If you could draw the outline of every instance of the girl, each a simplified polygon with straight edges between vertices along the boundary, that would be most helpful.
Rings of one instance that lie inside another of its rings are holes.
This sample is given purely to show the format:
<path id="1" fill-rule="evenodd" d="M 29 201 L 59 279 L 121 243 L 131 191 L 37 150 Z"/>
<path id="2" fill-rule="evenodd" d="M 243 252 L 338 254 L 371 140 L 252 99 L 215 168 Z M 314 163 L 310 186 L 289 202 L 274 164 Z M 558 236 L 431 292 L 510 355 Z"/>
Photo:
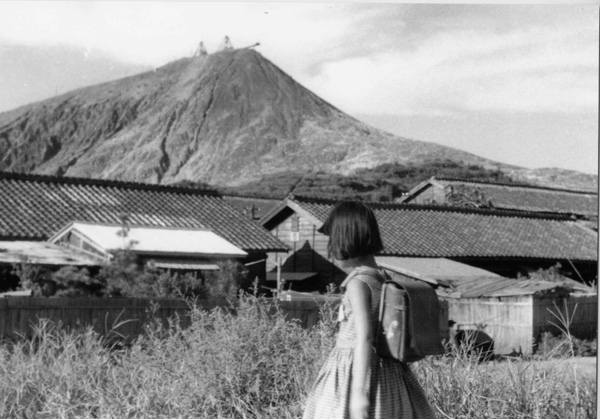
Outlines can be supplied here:
<path id="1" fill-rule="evenodd" d="M 364 204 L 357 202 L 343 202 L 335 206 L 320 231 L 329 236 L 329 252 L 341 269 L 348 274 L 341 286 L 344 293 L 338 318 L 340 326 L 334 349 L 321 369 L 306 404 L 303 419 L 407 419 L 436 418 L 426 399 L 423 391 L 407 364 L 380 358 L 374 350 L 374 334 L 377 327 L 381 287 L 384 280 L 382 272 L 376 265 L 374 254 L 383 250 L 378 225 L 373 212 Z"/>

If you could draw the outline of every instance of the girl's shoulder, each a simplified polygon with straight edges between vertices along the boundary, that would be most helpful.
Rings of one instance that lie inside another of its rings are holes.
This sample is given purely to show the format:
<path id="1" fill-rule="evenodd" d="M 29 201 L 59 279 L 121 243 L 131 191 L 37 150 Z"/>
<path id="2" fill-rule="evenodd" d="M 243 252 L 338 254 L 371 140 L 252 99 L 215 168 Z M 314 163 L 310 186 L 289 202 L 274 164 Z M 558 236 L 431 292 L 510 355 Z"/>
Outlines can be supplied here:
<path id="1" fill-rule="evenodd" d="M 385 278 L 383 272 L 381 268 L 361 267 L 357 267 L 351 272 L 343 282 L 340 287 L 344 290 L 347 286 L 349 282 L 355 280 L 359 280 L 365 282 L 369 287 L 376 286 L 380 286 L 384 282 Z"/>

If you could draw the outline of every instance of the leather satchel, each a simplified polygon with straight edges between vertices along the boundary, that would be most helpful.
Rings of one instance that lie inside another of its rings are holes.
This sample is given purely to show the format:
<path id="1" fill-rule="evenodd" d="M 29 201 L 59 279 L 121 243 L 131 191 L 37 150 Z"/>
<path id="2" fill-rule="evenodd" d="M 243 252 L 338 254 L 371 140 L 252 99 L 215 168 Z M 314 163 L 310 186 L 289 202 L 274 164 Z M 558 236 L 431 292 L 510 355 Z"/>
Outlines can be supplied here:
<path id="1" fill-rule="evenodd" d="M 402 362 L 412 362 L 420 360 L 429 355 L 439 355 L 445 352 L 441 339 L 439 320 L 440 312 L 440 304 L 435 290 L 428 284 L 394 272 L 386 272 L 386 279 L 382 287 L 379 315 L 379 321 L 375 340 L 376 352 L 383 358 L 393 359 Z"/>

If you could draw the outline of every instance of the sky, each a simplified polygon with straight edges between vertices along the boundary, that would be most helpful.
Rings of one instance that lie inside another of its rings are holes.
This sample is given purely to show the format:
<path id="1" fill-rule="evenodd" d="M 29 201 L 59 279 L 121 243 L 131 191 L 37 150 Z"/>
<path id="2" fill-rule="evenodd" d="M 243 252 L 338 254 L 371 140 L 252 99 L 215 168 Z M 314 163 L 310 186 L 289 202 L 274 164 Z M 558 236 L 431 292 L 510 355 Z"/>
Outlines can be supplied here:
<path id="1" fill-rule="evenodd" d="M 0 6 L 0 112 L 77 87 L 133 74 L 192 54 L 201 40 L 209 52 L 217 50 L 227 34 L 236 48 L 260 43 L 256 50 L 314 93 L 360 120 L 400 136 L 454 147 L 492 160 L 529 168 L 554 167 L 598 174 L 599 10 L 597 3 L 506 5 L 495 4 L 307 3 L 117 2 L 1 1 Z"/>

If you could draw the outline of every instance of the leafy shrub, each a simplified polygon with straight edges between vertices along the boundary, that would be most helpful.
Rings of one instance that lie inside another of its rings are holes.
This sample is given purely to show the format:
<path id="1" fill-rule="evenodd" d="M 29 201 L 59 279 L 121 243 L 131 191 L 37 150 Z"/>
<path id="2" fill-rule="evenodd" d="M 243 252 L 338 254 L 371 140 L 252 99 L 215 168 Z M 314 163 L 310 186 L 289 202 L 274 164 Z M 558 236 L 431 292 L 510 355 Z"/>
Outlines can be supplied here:
<path id="1" fill-rule="evenodd" d="M 172 273 L 168 271 L 159 271 L 153 281 L 148 284 L 149 288 L 153 291 L 149 294 L 153 296 L 168 298 L 208 298 L 208 291 L 201 276 L 195 273 L 188 272 L 182 274 L 176 273 Z"/>
<path id="2" fill-rule="evenodd" d="M 572 336 L 562 335 L 558 336 L 549 332 L 543 332 L 536 346 L 536 355 L 542 358 L 562 358 L 566 356 L 597 356 L 597 339 L 590 340 L 580 339 Z"/>
<path id="3" fill-rule="evenodd" d="M 157 269 L 147 265 L 140 264 L 134 252 L 124 251 L 116 254 L 114 258 L 96 273 L 90 273 L 89 269 L 70 266 L 62 267 L 53 274 L 23 263 L 13 270 L 20 276 L 21 288 L 34 290 L 34 295 L 69 297 L 87 296 L 94 297 L 122 297 L 151 298 L 155 297 L 172 298 L 234 298 L 241 289 L 250 289 L 247 267 L 237 261 L 229 260 L 217 262 L 220 270 L 204 274 L 193 272 L 179 273 Z"/>
<path id="4" fill-rule="evenodd" d="M 56 288 L 55 292 L 50 294 L 58 296 L 72 297 L 81 296 L 101 296 L 105 287 L 105 283 L 100 279 L 92 277 L 87 268 L 79 268 L 72 266 L 66 266 L 61 268 L 51 276 Z"/>
<path id="5" fill-rule="evenodd" d="M 556 264 L 546 269 L 541 268 L 528 274 L 527 276 L 520 275 L 520 279 L 527 279 L 543 281 L 554 282 L 561 282 L 565 281 L 565 276 L 562 272 L 562 266 L 560 263 L 556 263 Z"/>
<path id="6" fill-rule="evenodd" d="M 42 282 L 46 274 L 45 270 L 42 267 L 33 265 L 28 262 L 27 258 L 24 258 L 20 263 L 16 263 L 12 265 L 11 275 L 14 275 L 19 278 L 20 287 L 19 288 L 23 290 L 32 290 L 39 295 L 41 291 Z"/>
<path id="7" fill-rule="evenodd" d="M 470 208 L 485 208 L 489 209 L 493 208 L 492 200 L 487 199 L 483 191 L 476 187 L 475 188 L 464 185 L 451 186 L 450 191 L 447 195 L 447 205 L 452 206 Z"/>
<path id="8" fill-rule="evenodd" d="M 205 285 L 208 298 L 235 298 L 241 289 L 249 289 L 250 285 L 248 275 L 248 270 L 244 265 L 237 261 L 233 260 L 229 260 L 216 263 L 219 267 L 219 271 L 209 272 L 206 275 Z"/>

